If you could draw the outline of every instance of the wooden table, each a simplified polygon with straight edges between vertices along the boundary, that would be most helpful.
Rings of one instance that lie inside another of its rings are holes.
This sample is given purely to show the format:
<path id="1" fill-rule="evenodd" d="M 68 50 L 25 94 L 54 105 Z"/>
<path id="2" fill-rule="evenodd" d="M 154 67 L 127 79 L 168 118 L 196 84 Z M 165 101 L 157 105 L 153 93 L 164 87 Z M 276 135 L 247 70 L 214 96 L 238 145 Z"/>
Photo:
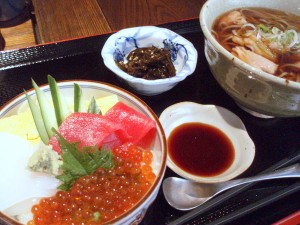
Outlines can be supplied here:
<path id="1" fill-rule="evenodd" d="M 6 40 L 7 45 L 6 49 L 19 48 L 30 46 L 34 44 L 41 44 L 89 36 L 102 34 L 128 27 L 146 25 L 155 25 L 170 22 L 198 17 L 201 8 L 206 0 L 112 0 L 69 0 L 65 1 L 57 0 L 32 0 L 34 18 L 36 22 L 32 27 L 31 22 L 27 22 L 17 27 L 2 29 L 2 33 Z"/>

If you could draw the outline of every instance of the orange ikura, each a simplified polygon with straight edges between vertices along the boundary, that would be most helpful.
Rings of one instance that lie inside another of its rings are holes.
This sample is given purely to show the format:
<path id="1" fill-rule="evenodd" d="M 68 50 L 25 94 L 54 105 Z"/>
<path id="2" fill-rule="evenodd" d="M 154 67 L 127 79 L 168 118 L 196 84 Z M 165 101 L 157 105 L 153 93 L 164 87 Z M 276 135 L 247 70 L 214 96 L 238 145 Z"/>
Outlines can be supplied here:
<path id="1" fill-rule="evenodd" d="M 84 176 L 78 179 L 70 189 L 69 191 L 58 191 L 54 196 L 41 199 L 40 202 L 32 207 L 33 220 L 29 221 L 27 225 L 64 225 L 77 224 L 96 225 L 105 223 L 118 217 L 125 212 L 131 209 L 145 194 L 150 188 L 156 177 L 151 166 L 153 155 L 150 150 L 145 150 L 140 147 L 130 143 L 128 143 L 113 149 L 114 161 L 115 165 L 111 170 L 106 170 L 102 168 L 98 168 L 96 172 L 90 175 Z"/>

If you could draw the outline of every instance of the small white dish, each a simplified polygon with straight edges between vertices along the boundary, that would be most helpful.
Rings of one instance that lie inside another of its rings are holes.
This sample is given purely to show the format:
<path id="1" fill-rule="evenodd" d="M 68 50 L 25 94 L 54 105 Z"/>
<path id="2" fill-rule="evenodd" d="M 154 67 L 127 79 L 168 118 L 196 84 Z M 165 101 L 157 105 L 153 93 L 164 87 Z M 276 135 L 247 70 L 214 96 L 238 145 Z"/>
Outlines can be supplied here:
<path id="1" fill-rule="evenodd" d="M 177 84 L 193 73 L 196 67 L 198 54 L 192 43 L 187 40 L 178 34 L 170 30 L 153 26 L 143 26 L 139 27 L 136 27 L 124 29 L 110 36 L 104 45 L 101 53 L 105 65 L 120 78 L 123 80 L 132 88 L 137 92 L 141 94 L 151 96 L 160 94 L 173 88 Z M 172 61 L 176 70 L 176 76 L 169 78 L 153 80 L 148 80 L 141 78 L 137 78 L 121 70 L 115 62 L 115 60 L 126 62 L 126 58 L 129 53 L 137 48 L 146 47 L 151 47 L 153 46 L 160 48 L 168 47 L 171 51 Z"/>
<path id="2" fill-rule="evenodd" d="M 232 143 L 234 151 L 234 158 L 232 164 L 226 170 L 219 174 L 214 176 L 200 176 L 189 173 L 178 166 L 176 164 L 171 158 L 169 154 L 169 150 L 168 148 L 167 166 L 177 174 L 185 178 L 198 182 L 208 183 L 223 182 L 235 178 L 244 172 L 253 162 L 255 154 L 255 146 L 252 140 L 248 134 L 244 125 L 240 118 L 233 113 L 223 107 L 212 105 L 203 105 L 192 102 L 182 102 L 173 105 L 165 109 L 161 114 L 159 119 L 164 129 L 167 140 L 174 129 L 182 124 L 196 122 L 210 125 L 220 130 L 229 138 Z"/>

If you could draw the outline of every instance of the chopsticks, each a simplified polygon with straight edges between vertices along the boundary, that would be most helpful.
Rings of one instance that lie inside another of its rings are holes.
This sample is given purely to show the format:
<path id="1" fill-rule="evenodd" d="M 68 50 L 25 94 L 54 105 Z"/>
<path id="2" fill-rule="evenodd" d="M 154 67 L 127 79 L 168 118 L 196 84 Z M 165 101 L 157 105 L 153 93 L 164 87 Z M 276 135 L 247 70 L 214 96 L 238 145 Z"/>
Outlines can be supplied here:
<path id="1" fill-rule="evenodd" d="M 239 210 L 234 211 L 234 213 L 230 214 L 218 219 L 213 222 L 215 225 L 222 224 L 227 224 L 231 221 L 256 210 L 281 199 L 298 191 L 300 191 L 300 182 L 297 182 L 277 192 L 258 201 L 244 207 Z"/>
<path id="2" fill-rule="evenodd" d="M 167 224 L 168 225 L 178 225 L 183 224 L 202 214 L 224 202 L 229 199 L 246 190 L 255 184 L 255 182 L 253 183 L 245 184 L 238 187 L 232 189 L 217 196 L 206 203 L 197 207 L 197 208 Z M 234 212 L 234 216 L 228 215 L 219 220 L 225 221 L 226 220 L 228 221 L 243 215 L 254 210 L 259 208 L 258 206 L 262 207 L 281 198 L 293 193 L 298 190 L 300 190 L 300 181 L 295 184 L 290 186 L 268 197 L 262 199 L 258 202 L 254 204 L 248 205 L 248 206 Z M 300 160 L 300 151 L 299 151 L 283 159 L 274 165 L 265 170 L 261 173 L 270 172 L 283 167 L 287 166 Z"/>

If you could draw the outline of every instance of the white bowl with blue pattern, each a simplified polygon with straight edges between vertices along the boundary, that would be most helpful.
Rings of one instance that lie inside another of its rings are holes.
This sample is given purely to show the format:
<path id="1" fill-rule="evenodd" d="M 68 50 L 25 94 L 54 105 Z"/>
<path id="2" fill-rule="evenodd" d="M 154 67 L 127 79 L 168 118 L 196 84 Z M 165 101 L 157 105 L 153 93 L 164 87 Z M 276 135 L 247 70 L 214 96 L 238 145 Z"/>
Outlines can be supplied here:
<path id="1" fill-rule="evenodd" d="M 111 35 L 105 43 L 101 53 L 105 65 L 132 88 L 137 92 L 143 95 L 151 96 L 160 94 L 173 88 L 177 84 L 193 73 L 196 67 L 198 55 L 197 51 L 194 47 L 193 44 L 178 34 L 170 30 L 153 26 L 140 26 L 142 27 L 127 28 Z M 149 80 L 135 77 L 125 72 L 119 68 L 115 61 L 124 61 L 126 64 L 126 58 L 129 53 L 137 48 L 147 47 L 151 47 L 153 46 L 160 48 L 169 48 L 171 52 L 171 56 L 173 64 L 176 70 L 176 75 L 173 77 L 153 80 Z"/>

